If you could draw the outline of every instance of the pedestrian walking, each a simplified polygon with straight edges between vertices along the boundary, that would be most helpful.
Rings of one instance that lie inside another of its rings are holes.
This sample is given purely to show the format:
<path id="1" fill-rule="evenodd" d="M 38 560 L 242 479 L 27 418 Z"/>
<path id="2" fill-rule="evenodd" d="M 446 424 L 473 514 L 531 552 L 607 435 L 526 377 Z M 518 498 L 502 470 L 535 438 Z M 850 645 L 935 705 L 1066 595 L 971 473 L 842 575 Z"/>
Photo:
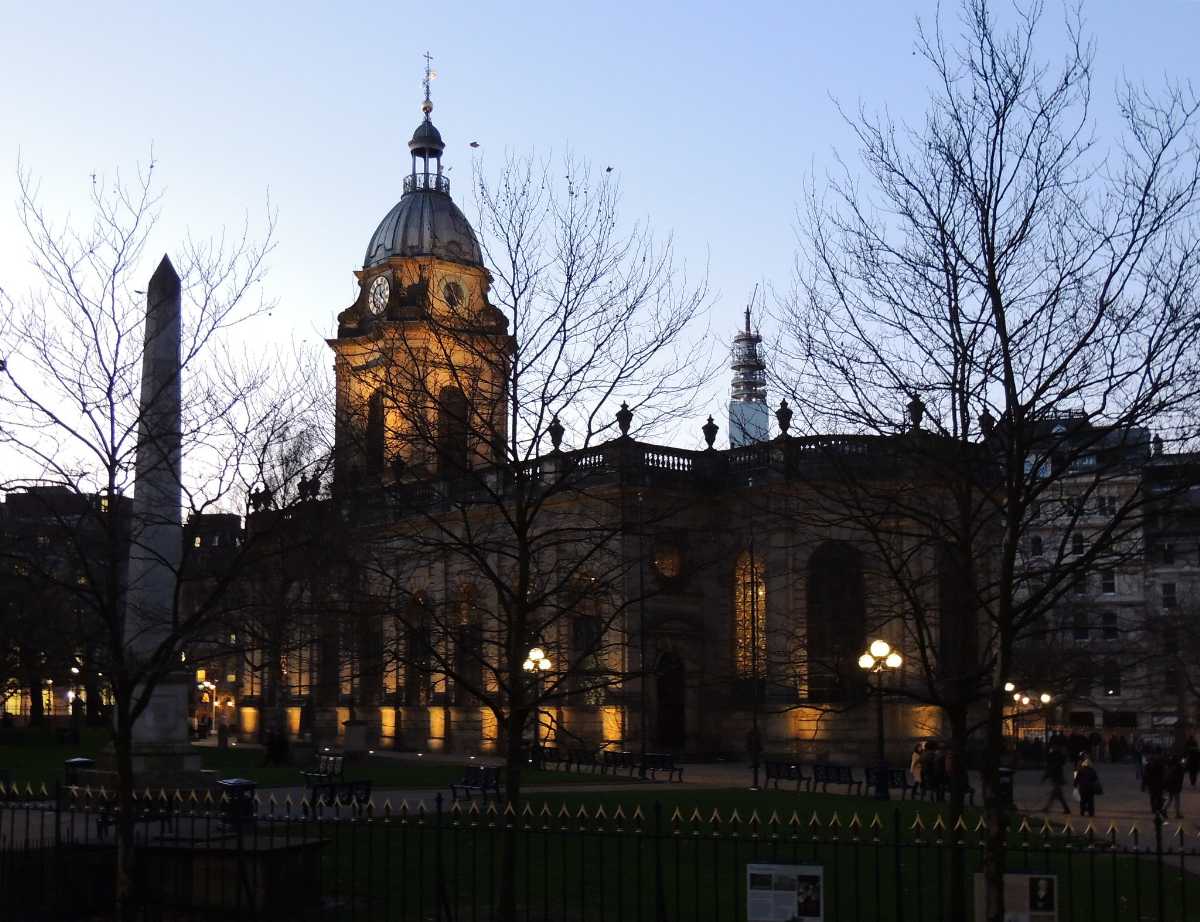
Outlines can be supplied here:
<path id="1" fill-rule="evenodd" d="M 919 741 L 915 745 L 911 756 L 909 769 L 915 791 L 922 790 L 922 759 L 923 743 Z"/>
<path id="2" fill-rule="evenodd" d="M 1194 789 L 1196 786 L 1198 773 L 1200 775 L 1200 746 L 1194 736 L 1190 736 L 1187 741 L 1186 745 L 1185 760 L 1185 766 L 1189 778 L 1190 786 Z"/>
<path id="3" fill-rule="evenodd" d="M 1183 756 L 1176 751 L 1172 751 L 1167 760 L 1165 770 L 1165 786 L 1166 800 L 1163 813 L 1164 819 L 1173 804 L 1176 818 L 1182 818 L 1181 800 L 1185 769 L 1185 761 Z"/>
<path id="4" fill-rule="evenodd" d="M 1091 760 L 1085 756 L 1080 762 L 1075 772 L 1073 782 L 1079 797 L 1081 816 L 1095 816 L 1095 797 L 1103 792 L 1098 774 Z"/>
<path id="5" fill-rule="evenodd" d="M 1145 760 L 1142 776 L 1143 788 L 1148 793 L 1151 810 L 1156 819 L 1166 819 L 1164 801 L 1166 781 L 1166 764 L 1160 753 L 1155 752 L 1143 753 Z"/>
<path id="6" fill-rule="evenodd" d="M 1065 756 L 1060 746 L 1054 745 L 1048 750 L 1043 778 L 1050 783 L 1051 789 L 1045 804 L 1042 808 L 1042 812 L 1049 812 L 1051 805 L 1056 801 L 1062 806 L 1064 814 L 1069 815 L 1071 811 L 1063 795 Z"/>

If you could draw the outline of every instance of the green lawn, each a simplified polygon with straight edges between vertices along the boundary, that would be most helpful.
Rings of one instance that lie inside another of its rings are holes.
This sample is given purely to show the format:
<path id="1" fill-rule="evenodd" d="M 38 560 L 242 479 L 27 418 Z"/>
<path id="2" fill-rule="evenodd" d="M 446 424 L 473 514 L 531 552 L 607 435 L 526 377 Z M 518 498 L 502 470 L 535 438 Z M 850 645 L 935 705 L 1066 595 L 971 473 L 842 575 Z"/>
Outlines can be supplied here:
<path id="1" fill-rule="evenodd" d="M 8 772 L 12 780 L 22 786 L 30 784 L 37 788 L 44 783 L 48 789 L 63 778 L 63 762 L 78 755 L 102 760 L 108 743 L 108 732 L 102 728 L 86 728 L 79 744 L 62 744 L 51 728 L 21 728 L 0 732 L 0 769 Z M 435 788 L 447 789 L 450 783 L 459 780 L 469 759 L 465 756 L 457 759 L 399 760 L 376 755 L 359 762 L 347 762 L 345 772 L 347 780 L 370 780 L 376 788 L 410 789 Z M 263 765 L 264 751 L 258 748 L 235 747 L 223 750 L 212 747 L 195 747 L 201 756 L 202 768 L 216 771 L 220 777 L 238 777 L 250 779 L 263 786 L 300 786 L 303 782 L 298 765 Z M 530 785 L 593 783 L 609 779 L 572 773 L 530 770 L 522 775 Z"/>

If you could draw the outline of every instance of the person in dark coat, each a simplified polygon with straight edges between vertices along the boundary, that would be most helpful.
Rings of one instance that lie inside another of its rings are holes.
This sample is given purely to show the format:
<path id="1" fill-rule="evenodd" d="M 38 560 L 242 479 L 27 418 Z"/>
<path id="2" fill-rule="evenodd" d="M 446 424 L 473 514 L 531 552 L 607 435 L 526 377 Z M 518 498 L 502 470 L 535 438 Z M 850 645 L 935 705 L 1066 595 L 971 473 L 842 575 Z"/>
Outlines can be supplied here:
<path id="1" fill-rule="evenodd" d="M 1172 751 L 1166 760 L 1164 783 L 1166 796 L 1163 813 L 1164 819 L 1173 803 L 1176 818 L 1182 818 L 1181 799 L 1185 771 L 1184 767 L 1185 763 L 1184 757 L 1176 751 Z"/>
<path id="2" fill-rule="evenodd" d="M 1189 778 L 1190 786 L 1194 789 L 1196 786 L 1198 774 L 1200 774 L 1200 748 L 1195 737 L 1189 737 L 1186 744 L 1185 761 L 1185 767 Z"/>
<path id="3" fill-rule="evenodd" d="M 1166 781 L 1166 765 L 1161 754 L 1157 752 L 1147 753 L 1142 776 L 1144 788 L 1148 793 L 1152 812 L 1156 818 L 1165 818 L 1164 801 Z"/>
<path id="4" fill-rule="evenodd" d="M 1071 811 L 1063 794 L 1063 785 L 1065 784 L 1064 769 L 1066 758 L 1061 748 L 1057 745 L 1052 745 L 1047 755 L 1043 778 L 1050 783 L 1051 789 L 1045 804 L 1042 808 L 1042 812 L 1048 812 L 1051 806 L 1056 800 L 1062 807 L 1065 814 L 1069 815 Z"/>
<path id="5" fill-rule="evenodd" d="M 1085 756 L 1080 762 L 1076 769 L 1073 783 L 1079 794 L 1081 816 L 1095 816 L 1095 798 L 1100 790 L 1100 780 L 1091 760 Z"/>

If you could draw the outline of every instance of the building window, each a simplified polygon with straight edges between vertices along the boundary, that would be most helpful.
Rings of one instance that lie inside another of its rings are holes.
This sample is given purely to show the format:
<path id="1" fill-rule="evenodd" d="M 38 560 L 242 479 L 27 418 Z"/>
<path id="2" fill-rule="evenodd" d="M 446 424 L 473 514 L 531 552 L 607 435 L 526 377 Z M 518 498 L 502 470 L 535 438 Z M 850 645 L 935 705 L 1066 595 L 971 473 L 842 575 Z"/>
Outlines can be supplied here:
<path id="1" fill-rule="evenodd" d="M 1073 612 L 1073 620 L 1072 629 L 1074 641 L 1087 641 L 1089 638 L 1089 622 L 1087 612 L 1081 610 Z"/>
<path id="2" fill-rule="evenodd" d="M 669 580 L 678 578 L 682 571 L 682 558 L 679 548 L 669 545 L 656 546 L 653 562 L 654 569 L 662 579 Z"/>
<path id="3" fill-rule="evenodd" d="M 739 677 L 753 677 L 762 674 L 767 652 L 766 633 L 766 589 L 764 561 L 746 550 L 738 556 L 735 567 L 735 621 L 734 628 L 735 636 L 734 647 L 735 671 Z"/>
<path id="4" fill-rule="evenodd" d="M 1175 563 L 1175 555 L 1174 546 L 1170 544 L 1163 544 L 1161 547 L 1161 562 L 1165 565 L 1171 565 Z"/>
<path id="5" fill-rule="evenodd" d="M 863 564 L 860 552 L 849 544 L 834 541 L 822 544 L 814 551 L 808 563 L 806 637 L 808 685 L 808 699 L 818 701 L 835 701 L 844 699 L 849 688 L 861 688 L 862 672 L 857 666 L 857 659 L 866 643 L 866 615 Z"/>
<path id="6" fill-rule="evenodd" d="M 1106 568 L 1101 571 L 1101 591 L 1105 594 L 1115 594 L 1116 590 L 1115 579 L 1115 571 L 1111 568 Z"/>
<path id="7" fill-rule="evenodd" d="M 1104 612 L 1102 616 L 1103 640 L 1114 640 L 1118 639 L 1118 618 L 1116 612 Z"/>
<path id="8" fill-rule="evenodd" d="M 1117 497 L 1114 495 L 1101 495 L 1097 497 L 1097 514 L 1115 515 L 1117 510 Z"/>
<path id="9" fill-rule="evenodd" d="M 1161 584 L 1162 608 L 1175 608 L 1177 605 L 1176 584 L 1173 582 L 1165 582 Z"/>
<path id="10" fill-rule="evenodd" d="M 1073 577 L 1071 591 L 1077 595 L 1083 595 L 1087 593 L 1088 587 L 1088 578 L 1087 573 L 1080 571 Z"/>
<path id="11" fill-rule="evenodd" d="M 193 541 L 193 547 L 198 548 L 202 547 L 202 539 L 200 536 L 196 536 Z"/>
<path id="12" fill-rule="evenodd" d="M 1044 544 L 1042 536 L 1033 536 L 1030 540 L 1030 549 L 1032 557 L 1042 557 L 1044 552 Z"/>
<path id="13" fill-rule="evenodd" d="M 469 469 L 468 457 L 468 442 L 469 410 L 467 399 L 458 387 L 444 387 L 438 396 L 438 425 L 437 434 L 438 472 L 444 478 L 460 477 Z"/>
<path id="14" fill-rule="evenodd" d="M 1080 534 L 1076 533 L 1072 535 L 1072 553 L 1076 555 L 1083 555 L 1085 548 L 1084 537 Z"/>
<path id="15" fill-rule="evenodd" d="M 373 470 L 381 469 L 384 461 L 386 438 L 386 425 L 384 399 L 383 392 L 377 389 L 371 396 L 368 403 L 368 408 L 365 443 L 368 466 Z"/>

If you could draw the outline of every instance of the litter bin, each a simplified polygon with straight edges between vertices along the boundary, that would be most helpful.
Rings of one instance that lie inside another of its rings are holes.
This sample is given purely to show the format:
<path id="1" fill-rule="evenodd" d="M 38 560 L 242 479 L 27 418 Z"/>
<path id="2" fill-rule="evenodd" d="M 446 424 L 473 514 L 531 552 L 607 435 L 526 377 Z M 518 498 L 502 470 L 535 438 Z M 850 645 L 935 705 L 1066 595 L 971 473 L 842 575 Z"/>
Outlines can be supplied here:
<path id="1" fill-rule="evenodd" d="M 67 786 L 80 785 L 79 772 L 83 770 L 95 769 L 95 759 L 84 757 L 74 757 L 64 761 L 64 779 Z"/>
<path id="2" fill-rule="evenodd" d="M 231 778 L 218 780 L 216 786 L 224 821 L 228 824 L 236 827 L 254 822 L 256 802 L 256 782 L 247 779 Z"/>
<path id="3" fill-rule="evenodd" d="M 998 772 L 997 798 L 1000 806 L 1010 808 L 1014 807 L 1014 777 L 1015 773 L 1014 769 L 1006 767 L 999 767 Z"/>

